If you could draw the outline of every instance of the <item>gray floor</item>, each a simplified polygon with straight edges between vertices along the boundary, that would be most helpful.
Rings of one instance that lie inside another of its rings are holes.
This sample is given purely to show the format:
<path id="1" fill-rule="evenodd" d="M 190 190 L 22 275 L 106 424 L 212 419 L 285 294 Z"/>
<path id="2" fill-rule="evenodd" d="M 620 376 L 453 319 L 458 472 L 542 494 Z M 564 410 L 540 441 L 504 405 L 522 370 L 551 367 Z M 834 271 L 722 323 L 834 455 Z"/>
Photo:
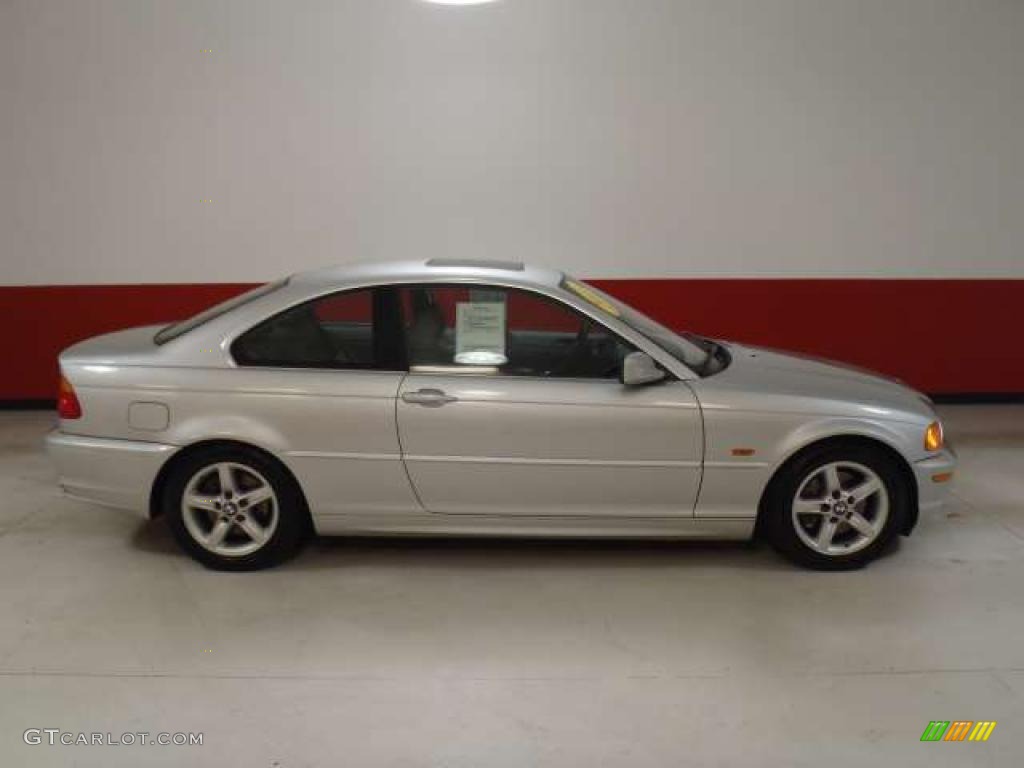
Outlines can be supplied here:
<path id="1" fill-rule="evenodd" d="M 1024 407 L 977 406 L 942 409 L 962 461 L 955 505 L 926 519 L 894 552 L 862 572 L 829 575 L 795 570 L 762 547 L 715 545 L 359 540 L 317 542 L 295 562 L 275 571 L 238 575 L 207 572 L 179 554 L 162 526 L 57 497 L 40 443 L 51 417 L 38 413 L 0 413 L 0 765 L 466 766 L 853 765 L 1020 765 L 1024 750 Z M 202 731 L 200 747 L 25 746 L 25 728 L 59 728 L 66 732 Z M 999 724 L 986 744 L 921 744 L 918 739 L 931 719 L 996 720 Z"/>

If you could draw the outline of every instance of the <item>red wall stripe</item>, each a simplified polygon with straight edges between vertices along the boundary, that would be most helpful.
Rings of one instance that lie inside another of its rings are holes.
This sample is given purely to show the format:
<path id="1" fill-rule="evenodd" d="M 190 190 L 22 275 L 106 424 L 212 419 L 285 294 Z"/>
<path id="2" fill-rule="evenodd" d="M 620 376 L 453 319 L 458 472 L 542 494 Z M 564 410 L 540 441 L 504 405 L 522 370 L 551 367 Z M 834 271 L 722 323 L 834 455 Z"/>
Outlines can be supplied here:
<path id="1" fill-rule="evenodd" d="M 1016 307 L 1024 306 L 1024 279 L 701 279 L 695 280 L 600 280 L 592 282 L 673 327 L 685 328 L 710 336 L 806 353 L 858 365 L 898 378 L 928 393 L 1024 393 L 1024 349 L 1018 337 L 1021 324 L 1013 319 Z"/>
<path id="2" fill-rule="evenodd" d="M 56 396 L 57 376 L 57 353 L 71 344 L 92 336 L 134 326 L 166 322 L 185 317 L 252 287 L 248 284 L 146 284 L 138 285 L 40 286 L 0 286 L 0 326 L 3 330 L 4 375 L 0 376 L 0 400 L 33 399 L 51 399 Z"/>
<path id="3" fill-rule="evenodd" d="M 670 326 L 712 336 L 807 353 L 860 365 L 901 379 L 918 388 L 933 393 L 1024 393 L 1024 346 L 1019 338 L 1015 310 L 1024 305 L 1024 280 L 972 279 L 900 280 L 874 279 L 620 279 L 591 281 Z M 250 284 L 156 284 L 127 285 L 0 287 L 0 317 L 5 375 L 0 378 L 0 400 L 54 398 L 57 374 L 56 357 L 61 349 L 83 338 L 131 326 L 173 321 L 249 288 Z"/>

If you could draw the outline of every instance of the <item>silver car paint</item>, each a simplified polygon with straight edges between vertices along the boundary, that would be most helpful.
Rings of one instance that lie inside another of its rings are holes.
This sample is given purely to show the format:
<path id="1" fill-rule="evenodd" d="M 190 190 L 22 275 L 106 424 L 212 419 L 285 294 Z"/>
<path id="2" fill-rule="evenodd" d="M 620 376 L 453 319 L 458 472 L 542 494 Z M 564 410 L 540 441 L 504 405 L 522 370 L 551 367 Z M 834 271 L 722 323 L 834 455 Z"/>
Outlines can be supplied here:
<path id="1" fill-rule="evenodd" d="M 398 263 L 339 268 L 294 276 L 284 288 L 244 305 L 159 347 L 151 342 L 159 326 L 128 330 L 85 341 L 66 350 L 59 359 L 83 406 L 83 418 L 62 422 L 47 440 L 64 488 L 70 495 L 150 514 L 150 491 L 164 463 L 180 449 L 206 440 L 227 439 L 253 444 L 277 456 L 299 480 L 320 533 L 354 533 L 749 537 L 763 490 L 778 467 L 797 450 L 819 439 L 839 435 L 863 435 L 888 444 L 914 469 L 922 509 L 939 504 L 947 488 L 931 483 L 931 475 L 954 466 L 951 451 L 928 455 L 923 446 L 924 429 L 937 418 L 927 399 L 897 382 L 815 360 L 732 344 L 730 367 L 704 379 L 644 337 L 560 286 L 561 273 L 528 267 L 522 271 Z M 336 291 L 372 285 L 463 282 L 523 288 L 558 299 L 605 325 L 656 359 L 672 376 L 663 383 L 631 389 L 613 381 L 500 377 L 416 371 L 380 372 L 238 367 L 228 354 L 232 340 L 258 322 L 290 306 Z M 408 403 L 401 396 L 424 388 L 441 390 L 459 399 L 440 408 Z"/>
<path id="2" fill-rule="evenodd" d="M 427 512 L 458 514 L 671 517 L 692 516 L 699 486 L 703 427 L 692 389 L 678 381 L 655 387 L 626 388 L 617 381 L 525 378 L 411 373 L 402 384 L 402 393 L 437 387 L 458 400 L 442 407 L 430 408 L 398 400 L 399 432 L 410 477 Z"/>

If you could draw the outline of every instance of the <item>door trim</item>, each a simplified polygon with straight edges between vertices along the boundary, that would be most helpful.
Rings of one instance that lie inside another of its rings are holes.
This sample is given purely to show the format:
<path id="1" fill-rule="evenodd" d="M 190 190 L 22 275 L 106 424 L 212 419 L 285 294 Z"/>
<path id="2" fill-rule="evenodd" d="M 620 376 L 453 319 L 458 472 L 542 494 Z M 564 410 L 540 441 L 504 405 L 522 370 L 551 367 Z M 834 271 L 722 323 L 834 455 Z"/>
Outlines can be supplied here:
<path id="1" fill-rule="evenodd" d="M 575 459 L 559 459 L 515 457 L 485 457 L 463 456 L 419 455 L 406 455 L 402 457 L 407 461 L 462 463 L 491 463 L 533 465 L 574 466 L 638 467 L 665 467 L 694 468 L 703 465 L 700 461 L 657 460 L 655 461 L 631 460 Z"/>
<path id="2" fill-rule="evenodd" d="M 284 454 L 290 457 L 305 458 L 342 459 L 371 460 L 377 460 L 394 461 L 403 459 L 400 454 L 378 453 L 340 452 L 310 451 L 300 450 L 286 451 Z"/>

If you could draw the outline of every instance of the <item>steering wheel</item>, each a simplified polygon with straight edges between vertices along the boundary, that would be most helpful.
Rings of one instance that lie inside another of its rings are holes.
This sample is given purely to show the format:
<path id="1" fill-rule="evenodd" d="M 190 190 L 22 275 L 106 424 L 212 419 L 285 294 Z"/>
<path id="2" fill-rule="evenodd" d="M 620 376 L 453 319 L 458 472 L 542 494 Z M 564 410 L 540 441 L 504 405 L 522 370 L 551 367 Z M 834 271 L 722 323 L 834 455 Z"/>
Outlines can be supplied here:
<path id="1" fill-rule="evenodd" d="M 561 362 L 546 373 L 547 376 L 562 375 L 579 367 L 579 361 L 588 354 L 589 335 L 594 322 L 586 318 L 582 323 L 574 341 L 561 359 Z"/>

